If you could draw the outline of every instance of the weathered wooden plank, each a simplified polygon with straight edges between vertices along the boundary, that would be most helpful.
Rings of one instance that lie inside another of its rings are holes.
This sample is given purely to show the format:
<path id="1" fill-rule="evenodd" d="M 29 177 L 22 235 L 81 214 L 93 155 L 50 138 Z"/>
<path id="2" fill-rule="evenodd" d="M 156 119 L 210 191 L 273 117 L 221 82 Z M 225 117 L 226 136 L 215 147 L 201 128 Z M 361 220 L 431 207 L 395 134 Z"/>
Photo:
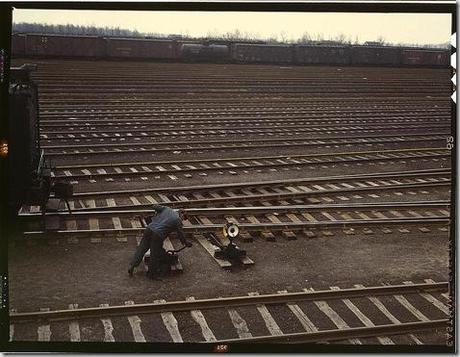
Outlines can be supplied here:
<path id="1" fill-rule="evenodd" d="M 130 196 L 129 198 L 132 203 L 134 206 L 141 205 L 141 202 L 134 196 Z"/>
<path id="2" fill-rule="evenodd" d="M 297 318 L 307 332 L 315 332 L 319 330 L 297 304 L 293 303 L 287 303 L 288 308 L 290 309 Z M 277 292 L 281 294 L 287 293 L 287 290 L 281 290 Z"/>
<path id="3" fill-rule="evenodd" d="M 135 342 L 146 342 L 146 341 L 141 329 L 141 319 L 136 315 L 132 316 L 128 316 L 128 320 L 132 330 L 133 335 Z M 134 301 L 126 301 L 125 304 L 128 305 L 134 305 Z"/>
<path id="4" fill-rule="evenodd" d="M 212 331 L 209 327 L 204 316 L 200 310 L 191 310 L 190 312 L 192 316 L 192 317 L 199 325 L 201 329 L 203 336 L 207 342 L 212 342 L 217 341 L 217 340 Z M 196 299 L 193 297 L 187 297 L 186 300 L 188 301 L 192 301 Z"/>
<path id="5" fill-rule="evenodd" d="M 14 324 L 10 324 L 9 327 L 9 342 L 13 341 L 14 340 L 15 326 Z M 15 313 L 18 311 L 15 309 L 10 309 L 10 313 Z"/>
<path id="6" fill-rule="evenodd" d="M 337 327 L 337 328 L 341 329 L 345 329 L 349 328 L 349 326 L 338 314 L 335 310 L 334 311 L 327 302 L 323 300 L 318 300 L 320 301 L 314 301 L 314 303 Z M 360 340 L 355 338 L 351 339 L 349 339 L 349 342 L 353 344 L 362 344 Z M 307 288 L 303 290 L 308 292 L 312 292 L 315 290 L 312 288 Z"/>
<path id="7" fill-rule="evenodd" d="M 282 231 L 282 233 L 285 238 L 289 240 L 294 240 L 298 237 L 296 237 L 295 233 L 289 230 L 286 230 Z M 274 214 L 266 214 L 266 217 L 273 223 L 283 223 L 282 221 L 277 218 Z"/>
<path id="8" fill-rule="evenodd" d="M 366 327 L 374 327 L 375 325 L 367 316 L 363 314 L 355 304 L 349 299 L 342 299 L 342 301 L 353 313 Z M 393 340 L 391 338 L 384 336 L 378 336 L 377 338 L 381 344 L 386 345 L 391 345 L 395 344 Z M 336 290 L 336 291 L 340 290 L 340 288 L 336 286 L 332 286 L 330 290 Z"/>
<path id="9" fill-rule="evenodd" d="M 161 315 L 162 320 L 172 339 L 174 343 L 182 343 L 183 341 L 182 337 L 178 328 L 178 324 L 176 319 L 173 314 L 174 313 L 168 312 L 162 312 Z M 162 299 L 158 300 L 155 300 L 154 303 L 165 303 L 166 301 Z"/>
<path id="10" fill-rule="evenodd" d="M 218 264 L 223 268 L 228 268 L 232 266 L 231 262 L 227 260 L 219 259 L 214 257 L 214 253 L 218 247 L 215 246 L 208 241 L 203 235 L 199 234 L 195 234 L 194 237 L 205 249 Z"/>
<path id="11" fill-rule="evenodd" d="M 120 217 L 112 217 L 112 221 L 114 229 L 122 230 L 122 226 Z"/>
<path id="12" fill-rule="evenodd" d="M 40 342 L 49 342 L 51 337 L 51 333 L 50 326 L 49 324 L 43 324 L 45 325 L 40 325 L 37 330 L 38 340 Z M 49 308 L 40 308 L 40 311 L 49 311 Z"/>
<path id="13" fill-rule="evenodd" d="M 264 304 L 259 304 L 258 306 L 257 304 L 257 309 L 262 317 L 264 321 L 267 328 L 271 335 L 282 335 L 283 333 L 282 331 L 267 308 Z M 256 296 L 260 294 L 257 292 L 251 292 L 247 294 L 250 296 Z"/>
<path id="14" fill-rule="evenodd" d="M 253 336 L 250 332 L 247 325 L 246 321 L 241 317 L 235 309 L 228 309 L 228 312 L 232 322 L 236 330 L 239 337 L 242 338 L 249 338 Z"/>
<path id="15" fill-rule="evenodd" d="M 451 299 L 448 293 L 442 293 L 441 295 L 450 301 Z M 428 283 L 434 283 L 436 282 L 432 279 L 425 279 L 425 282 Z"/>
<path id="16" fill-rule="evenodd" d="M 404 296 L 400 295 L 394 295 L 394 298 L 403 306 L 409 311 L 418 319 L 421 321 L 430 321 L 428 317 L 427 317 L 420 311 L 409 302 Z"/>
<path id="17" fill-rule="evenodd" d="M 419 293 L 423 298 L 435 306 L 440 310 L 447 315 L 449 315 L 449 310 L 448 306 L 447 306 L 435 297 L 432 295 L 428 293 Z M 411 281 L 405 281 L 404 284 L 409 285 L 413 285 L 413 282 Z"/>
<path id="18" fill-rule="evenodd" d="M 104 332 L 104 338 L 103 342 L 115 342 L 115 339 L 113 335 L 113 329 L 114 331 L 113 325 L 111 319 L 107 318 L 101 318 L 101 323 L 103 324 Z M 106 304 L 101 304 L 98 306 L 103 307 L 107 307 L 110 305 Z"/>
<path id="19" fill-rule="evenodd" d="M 273 234 L 273 233 L 266 231 L 261 231 L 261 236 L 268 241 L 275 241 L 275 237 Z M 251 215 L 252 216 L 246 216 L 247 220 L 251 223 L 256 224 L 260 224 L 260 222 L 256 217 Z"/>
<path id="20" fill-rule="evenodd" d="M 114 199 L 113 198 L 110 198 L 106 199 L 107 208 L 108 207 L 116 207 L 116 203 Z"/>
<path id="21" fill-rule="evenodd" d="M 158 201 L 154 199 L 151 195 L 145 195 L 144 198 L 150 203 L 154 204 L 158 203 Z"/>
<path id="22" fill-rule="evenodd" d="M 380 299 L 374 296 L 369 296 L 368 299 L 394 324 L 401 324 L 401 323 L 386 307 L 381 301 Z M 413 334 L 409 334 L 409 336 L 416 344 L 420 345 L 424 344 Z M 356 284 L 355 287 L 360 288 L 364 288 L 364 285 L 360 284 Z"/>
<path id="23" fill-rule="evenodd" d="M 81 340 L 80 329 L 78 321 L 74 320 L 69 322 L 69 327 L 70 341 L 73 342 L 80 342 Z M 70 304 L 69 307 L 69 309 L 76 309 L 78 308 L 78 304 Z"/>

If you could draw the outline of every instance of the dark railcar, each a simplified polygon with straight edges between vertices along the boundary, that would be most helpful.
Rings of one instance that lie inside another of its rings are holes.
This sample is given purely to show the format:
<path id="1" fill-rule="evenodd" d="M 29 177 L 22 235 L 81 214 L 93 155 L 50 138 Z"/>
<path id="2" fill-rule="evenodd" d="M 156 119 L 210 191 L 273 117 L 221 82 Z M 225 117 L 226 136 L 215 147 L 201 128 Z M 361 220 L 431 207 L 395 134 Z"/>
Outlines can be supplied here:
<path id="1" fill-rule="evenodd" d="M 295 47 L 295 62 L 299 64 L 350 64 L 350 46 L 326 46 L 304 45 L 300 45 Z"/>
<path id="2" fill-rule="evenodd" d="M 401 65 L 401 49 L 393 47 L 380 47 L 358 46 L 351 46 L 351 64 L 356 65 Z"/>
<path id="3" fill-rule="evenodd" d="M 24 203 L 32 200 L 30 188 L 38 185 L 34 172 L 38 171 L 41 151 L 40 147 L 39 134 L 38 99 L 37 88 L 30 78 L 30 72 L 35 68 L 32 66 L 25 65 L 19 68 L 11 68 L 10 75 L 9 100 L 10 107 L 9 122 L 9 132 L 10 144 L 8 156 L 9 178 L 9 204 L 15 211 Z"/>
<path id="4" fill-rule="evenodd" d="M 180 45 L 180 57 L 185 60 L 196 61 L 230 61 L 230 53 L 229 46 L 222 44 L 208 44 L 188 43 Z"/>
<path id="5" fill-rule="evenodd" d="M 293 47 L 285 45 L 263 45 L 241 44 L 233 44 L 233 50 L 232 57 L 235 61 L 243 63 L 293 63 Z"/>
<path id="6" fill-rule="evenodd" d="M 31 34 L 27 34 L 26 41 L 26 55 L 35 56 L 49 56 L 72 57 L 101 58 L 106 57 L 106 43 L 104 38 L 95 36 L 71 36 L 53 35 Z"/>
<path id="7" fill-rule="evenodd" d="M 173 59 L 177 58 L 176 41 L 166 40 L 137 39 L 119 38 L 106 38 L 107 44 L 107 54 L 109 58 L 157 59 Z"/>
<path id="8" fill-rule="evenodd" d="M 442 66 L 447 67 L 450 63 L 450 52 L 446 50 L 433 50 L 411 49 L 402 50 L 402 64 L 407 65 L 432 66 Z"/>
<path id="9" fill-rule="evenodd" d="M 24 56 L 26 53 L 25 45 L 26 43 L 26 35 L 24 34 L 13 34 L 11 38 L 11 53 L 15 56 L 19 57 L 20 56 Z"/>

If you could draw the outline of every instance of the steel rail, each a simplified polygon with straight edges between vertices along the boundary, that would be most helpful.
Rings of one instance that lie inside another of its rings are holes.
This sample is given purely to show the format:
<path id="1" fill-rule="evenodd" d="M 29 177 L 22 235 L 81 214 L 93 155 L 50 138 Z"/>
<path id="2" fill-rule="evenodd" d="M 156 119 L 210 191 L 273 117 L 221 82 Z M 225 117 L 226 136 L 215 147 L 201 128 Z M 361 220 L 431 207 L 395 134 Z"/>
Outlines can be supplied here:
<path id="1" fill-rule="evenodd" d="M 40 320 L 55 321 L 73 319 L 78 319 L 99 317 L 106 316 L 120 316 L 137 314 L 171 312 L 213 309 L 263 304 L 270 305 L 283 304 L 292 302 L 358 298 L 373 296 L 408 294 L 413 294 L 433 292 L 447 292 L 450 285 L 446 282 L 439 282 L 437 283 L 428 283 L 404 285 L 381 286 L 361 288 L 353 288 L 337 290 L 322 290 L 311 292 L 300 292 L 277 294 L 269 294 L 253 296 L 245 296 L 214 298 L 188 301 L 176 301 L 160 303 L 152 303 L 85 308 L 49 311 L 23 312 L 9 312 L 10 323 L 15 323 Z"/>
<path id="2" fill-rule="evenodd" d="M 94 168 L 131 166 L 154 165 L 183 164 L 195 164 L 213 162 L 244 161 L 255 160 L 297 159 L 304 158 L 314 158 L 340 156 L 364 155 L 375 154 L 403 153 L 433 151 L 438 151 L 451 152 L 445 147 L 431 147 L 429 148 L 412 148 L 402 149 L 380 150 L 358 151 L 327 153 L 303 154 L 286 155 L 266 156 L 237 157 L 214 159 L 205 159 L 162 161 L 152 161 L 130 162 L 115 163 L 93 164 L 61 165 L 57 165 L 55 169 L 60 170 L 69 169 Z M 401 159 L 398 157 L 390 157 L 386 158 L 379 158 L 375 160 L 388 159 Z M 296 165 L 310 164 L 314 164 L 315 162 L 309 163 L 299 163 Z M 212 169 L 226 169 L 221 167 L 220 168 L 214 167 Z M 448 156 L 450 155 L 440 154 L 438 156 Z M 179 170 L 170 170 L 176 172 Z M 199 168 L 199 170 L 204 169 L 206 168 Z M 373 160 L 371 159 L 363 159 L 366 160 Z M 417 156 L 420 158 L 423 156 Z"/>
<path id="3" fill-rule="evenodd" d="M 238 223 L 239 228 L 243 231 L 252 232 L 266 231 L 271 230 L 275 231 L 280 230 L 302 230 L 312 228 L 324 227 L 335 228 L 346 228 L 351 226 L 400 225 L 413 225 L 450 224 L 450 218 L 443 216 L 429 216 L 431 217 L 415 218 L 411 217 L 407 218 L 391 219 L 359 219 L 312 222 L 308 221 L 302 222 L 261 223 L 257 224 L 249 223 Z M 98 230 L 88 229 L 82 229 L 42 231 L 31 231 L 23 232 L 24 237 L 30 236 L 35 237 L 44 236 L 49 238 L 49 234 L 56 235 L 82 234 L 85 235 L 93 234 L 126 233 L 134 233 L 145 230 L 141 226 L 136 228 L 96 229 Z M 194 233 L 194 234 L 218 232 L 222 230 L 222 224 L 206 224 L 204 225 L 184 225 L 183 230 L 187 233 Z"/>
<path id="4" fill-rule="evenodd" d="M 353 338 L 361 338 L 382 336 L 407 334 L 416 332 L 431 331 L 435 329 L 446 329 L 452 321 L 448 319 L 438 319 L 429 321 L 405 322 L 397 324 L 387 324 L 368 327 L 350 327 L 343 329 L 338 329 L 309 332 L 291 333 L 279 335 L 269 335 L 252 337 L 228 339 L 217 340 L 212 344 L 248 343 L 312 343 L 328 341 L 334 341 L 347 340 Z M 206 344 L 211 342 L 202 342 Z"/>
<path id="5" fill-rule="evenodd" d="M 337 210 L 356 209 L 369 210 L 378 209 L 425 208 L 446 208 L 452 204 L 448 200 L 440 201 L 423 201 L 401 202 L 369 203 L 331 204 L 296 205 L 274 206 L 236 207 L 229 207 L 217 208 L 213 207 L 199 208 L 190 208 L 186 209 L 187 214 L 191 216 L 204 215 L 208 216 L 217 215 L 233 215 L 277 213 L 297 212 L 323 210 Z M 102 210 L 100 208 L 89 209 L 85 208 L 81 209 L 73 209 L 71 214 L 67 211 L 45 212 L 45 216 L 80 216 L 91 215 L 91 217 L 109 215 L 151 214 L 153 209 L 141 209 L 119 210 L 111 208 Z M 36 213 L 20 213 L 20 217 L 28 218 L 29 217 L 42 217 L 42 213 L 38 212 Z"/>
<path id="6" fill-rule="evenodd" d="M 404 178 L 435 176 L 448 176 L 451 172 L 449 168 L 441 169 L 428 169 L 422 170 L 370 173 L 346 175 L 334 176 L 312 177 L 297 179 L 276 180 L 232 183 L 225 183 L 208 185 L 190 186 L 181 186 L 154 188 L 130 190 L 82 192 L 76 192 L 72 197 L 100 196 L 139 193 L 165 192 L 214 190 L 227 189 L 237 189 L 251 187 L 270 187 L 284 185 L 290 185 L 311 183 L 344 181 L 366 179 L 382 179 L 394 177 L 399 179 Z M 415 184 L 405 184 L 408 185 L 417 185 L 415 187 L 428 183 L 419 183 Z M 450 178 L 447 183 L 450 184 Z M 382 185 L 382 188 L 387 187 Z M 371 186 L 369 189 L 373 189 Z"/>

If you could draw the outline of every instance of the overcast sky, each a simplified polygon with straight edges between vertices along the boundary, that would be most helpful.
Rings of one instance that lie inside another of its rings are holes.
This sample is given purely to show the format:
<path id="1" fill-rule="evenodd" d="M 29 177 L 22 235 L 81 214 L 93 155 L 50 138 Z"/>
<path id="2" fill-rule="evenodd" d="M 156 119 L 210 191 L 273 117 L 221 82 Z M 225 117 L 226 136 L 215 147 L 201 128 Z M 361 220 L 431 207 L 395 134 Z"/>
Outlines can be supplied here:
<path id="1" fill-rule="evenodd" d="M 260 38 L 276 37 L 280 40 L 282 36 L 289 40 L 299 39 L 307 31 L 312 38 L 320 34 L 324 39 L 333 38 L 341 34 L 345 35 L 347 39 L 360 42 L 376 40 L 381 37 L 387 42 L 398 43 L 431 44 L 450 42 L 450 14 L 419 14 L 371 13 L 316 13 L 233 12 L 137 11 L 105 11 L 83 10 L 33 10 L 15 9 L 13 17 L 14 22 L 29 22 L 55 24 L 66 24 L 116 27 L 143 32 L 166 34 L 185 34 L 193 36 L 205 36 L 209 34 L 223 34 L 237 30 L 255 35 Z"/>

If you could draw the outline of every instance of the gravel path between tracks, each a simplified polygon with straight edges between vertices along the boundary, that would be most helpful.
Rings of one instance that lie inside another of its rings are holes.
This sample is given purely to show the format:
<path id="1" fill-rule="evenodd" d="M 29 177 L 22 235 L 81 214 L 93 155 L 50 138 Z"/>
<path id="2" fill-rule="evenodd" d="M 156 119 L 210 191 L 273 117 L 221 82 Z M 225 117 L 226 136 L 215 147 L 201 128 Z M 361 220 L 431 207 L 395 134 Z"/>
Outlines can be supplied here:
<path id="1" fill-rule="evenodd" d="M 101 243 L 91 243 L 82 239 L 78 244 L 61 243 L 52 247 L 45 244 L 10 247 L 9 256 L 10 291 L 10 307 L 23 311 L 37 310 L 41 307 L 65 308 L 72 303 L 78 303 L 81 307 L 98 305 L 102 303 L 121 304 L 126 300 L 133 300 L 137 303 L 151 302 L 155 299 L 178 300 L 190 296 L 201 298 L 246 294 L 251 291 L 270 293 L 284 289 L 298 291 L 305 287 L 326 288 L 335 285 L 345 288 L 358 284 L 374 285 L 386 282 L 397 283 L 408 280 L 419 281 L 427 277 L 441 282 L 448 278 L 448 240 L 447 233 L 434 230 L 430 233 L 423 233 L 411 228 L 411 233 L 365 234 L 347 235 L 339 231 L 332 236 L 287 241 L 280 237 L 276 242 L 257 241 L 239 244 L 255 262 L 254 266 L 226 271 L 220 268 L 206 251 L 196 242 L 192 248 L 179 254 L 185 271 L 181 274 L 169 276 L 160 281 L 149 281 L 140 270 L 133 278 L 129 278 L 126 270 L 130 258 L 135 248 L 135 238 L 130 238 L 127 243 L 121 243 L 109 238 Z"/>

